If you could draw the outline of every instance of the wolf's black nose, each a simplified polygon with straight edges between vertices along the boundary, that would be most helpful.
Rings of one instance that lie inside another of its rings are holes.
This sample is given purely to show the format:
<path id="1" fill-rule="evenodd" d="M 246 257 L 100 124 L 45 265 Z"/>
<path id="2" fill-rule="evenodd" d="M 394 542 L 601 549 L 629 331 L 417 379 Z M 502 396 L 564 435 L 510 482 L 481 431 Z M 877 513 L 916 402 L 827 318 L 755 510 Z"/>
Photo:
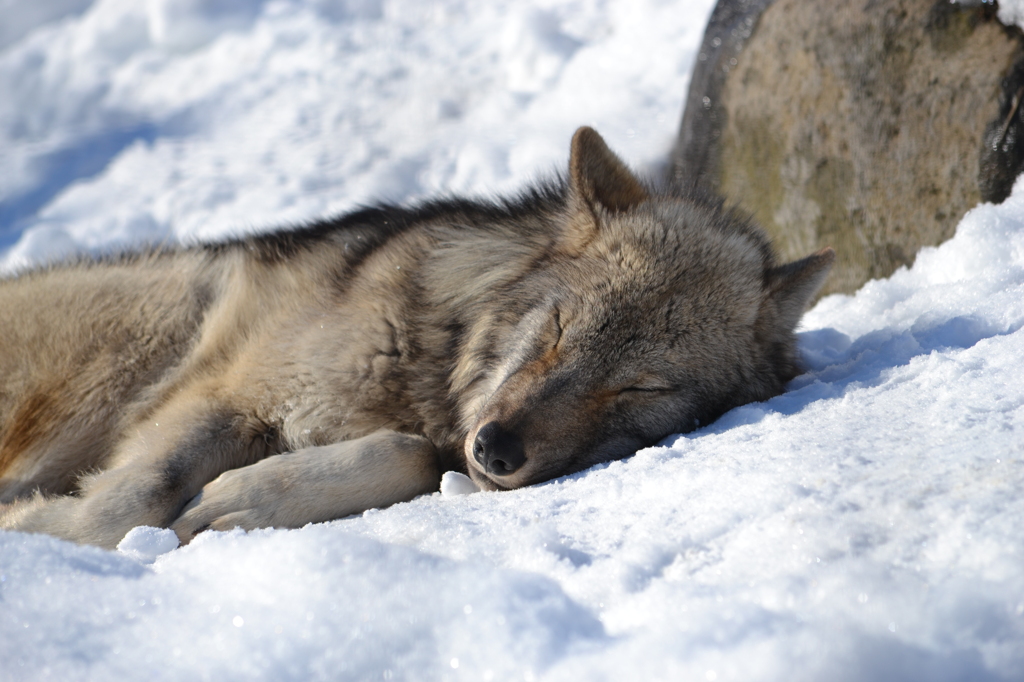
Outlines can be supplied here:
<path id="1" fill-rule="evenodd" d="M 492 421 L 480 428 L 474 441 L 473 454 L 476 461 L 484 467 L 487 473 L 502 476 L 511 474 L 518 470 L 526 461 L 521 440 L 518 436 L 505 430 L 496 422 Z"/>

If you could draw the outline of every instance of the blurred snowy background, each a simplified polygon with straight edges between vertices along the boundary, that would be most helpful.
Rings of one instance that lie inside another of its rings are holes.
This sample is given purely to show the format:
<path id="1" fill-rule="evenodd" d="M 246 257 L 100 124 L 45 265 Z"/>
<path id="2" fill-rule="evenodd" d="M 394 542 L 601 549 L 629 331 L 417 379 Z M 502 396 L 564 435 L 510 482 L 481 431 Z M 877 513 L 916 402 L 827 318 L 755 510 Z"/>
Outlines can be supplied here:
<path id="1" fill-rule="evenodd" d="M 805 320 L 801 344 L 810 370 L 775 400 L 734 410 L 713 425 L 613 463 L 529 489 L 454 497 L 434 495 L 357 517 L 291 531 L 208 533 L 180 550 L 155 530 L 137 529 L 115 554 L 41 537 L 0 531 L 0 680 L 865 680 L 1024 680 L 1024 185 L 1005 204 L 980 206 L 965 217 L 952 241 L 921 253 L 915 265 L 849 296 L 824 298 Z M 594 125 L 620 155 L 640 171 L 657 172 L 671 147 L 711 0 L 534 0 L 515 2 L 380 0 L 0 0 L 0 270 L 8 272 L 72 253 L 209 238 L 296 222 L 378 200 L 406 201 L 440 193 L 488 195 L 509 191 L 566 164 L 570 134 L 580 124 Z M 1004 20 L 1024 19 L 1023 3 L 1002 3 Z"/>

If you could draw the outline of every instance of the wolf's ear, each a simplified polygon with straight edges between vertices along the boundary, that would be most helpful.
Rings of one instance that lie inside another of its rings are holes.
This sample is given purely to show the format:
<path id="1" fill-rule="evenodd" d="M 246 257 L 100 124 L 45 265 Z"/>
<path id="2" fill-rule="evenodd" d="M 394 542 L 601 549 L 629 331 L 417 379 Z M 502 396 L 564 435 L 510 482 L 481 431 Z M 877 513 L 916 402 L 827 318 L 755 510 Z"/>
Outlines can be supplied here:
<path id="1" fill-rule="evenodd" d="M 571 144 L 569 168 L 571 194 L 592 209 L 599 205 L 612 212 L 625 211 L 647 200 L 650 195 L 625 164 L 609 149 L 601 136 L 590 127 L 581 127 L 574 134 Z"/>
<path id="2" fill-rule="evenodd" d="M 775 303 L 781 317 L 781 323 L 788 329 L 795 328 L 809 302 L 823 284 L 835 260 L 835 251 L 829 246 L 807 257 L 769 270 L 767 274 L 769 296 Z"/>
<path id="3" fill-rule="evenodd" d="M 614 213 L 628 210 L 649 199 L 649 193 L 624 163 L 611 151 L 598 133 L 589 127 L 580 127 L 572 137 L 569 165 L 569 195 L 570 207 L 574 214 L 569 226 L 565 241 L 567 246 L 581 247 L 592 239 L 597 229 L 598 207 Z"/>

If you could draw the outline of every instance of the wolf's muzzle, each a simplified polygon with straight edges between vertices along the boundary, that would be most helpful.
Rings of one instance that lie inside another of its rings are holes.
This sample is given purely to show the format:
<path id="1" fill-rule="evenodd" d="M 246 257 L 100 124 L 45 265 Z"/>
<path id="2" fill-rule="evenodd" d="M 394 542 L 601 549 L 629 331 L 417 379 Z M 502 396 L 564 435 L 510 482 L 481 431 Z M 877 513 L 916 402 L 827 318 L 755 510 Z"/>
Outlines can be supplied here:
<path id="1" fill-rule="evenodd" d="M 475 439 L 473 447 L 473 457 L 485 470 L 489 474 L 500 476 L 510 475 L 519 469 L 526 461 L 522 440 L 516 435 L 503 429 L 497 422 L 491 421 L 480 428 Z"/>

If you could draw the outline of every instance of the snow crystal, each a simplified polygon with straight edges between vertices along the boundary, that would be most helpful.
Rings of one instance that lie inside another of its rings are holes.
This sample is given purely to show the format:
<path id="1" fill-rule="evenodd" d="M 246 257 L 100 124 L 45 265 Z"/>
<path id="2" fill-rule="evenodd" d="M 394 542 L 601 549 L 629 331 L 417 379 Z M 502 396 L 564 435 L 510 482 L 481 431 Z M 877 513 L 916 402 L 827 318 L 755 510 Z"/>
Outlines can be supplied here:
<path id="1" fill-rule="evenodd" d="M 175 533 L 168 529 L 163 529 L 144 526 L 139 526 L 129 531 L 116 547 L 117 551 L 136 560 L 146 564 L 152 564 L 157 557 L 173 550 L 179 546 L 179 542 Z"/>
<path id="2" fill-rule="evenodd" d="M 446 497 L 460 496 L 479 492 L 480 488 L 467 476 L 458 472 L 452 471 L 444 473 L 441 480 L 440 489 L 441 494 Z"/>

